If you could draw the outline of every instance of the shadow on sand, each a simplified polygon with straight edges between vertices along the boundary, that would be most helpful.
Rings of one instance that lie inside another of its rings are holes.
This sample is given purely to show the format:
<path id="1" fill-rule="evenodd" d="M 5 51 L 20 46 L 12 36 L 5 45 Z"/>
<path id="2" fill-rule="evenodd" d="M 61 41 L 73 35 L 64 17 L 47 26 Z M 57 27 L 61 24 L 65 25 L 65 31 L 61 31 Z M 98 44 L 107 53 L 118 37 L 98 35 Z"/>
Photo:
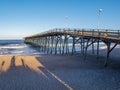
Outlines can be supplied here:
<path id="1" fill-rule="evenodd" d="M 23 68 L 23 67 L 28 69 L 32 71 L 32 72 L 36 72 L 37 74 L 41 75 L 45 78 L 49 80 L 51 79 L 51 78 L 56 80 L 58 82 L 65 88 L 71 90 L 73 90 L 73 88 L 66 83 L 53 73 L 44 66 L 40 61 L 41 60 L 39 60 L 34 56 L 0 56 L 0 60 L 1 58 L 0 63 L 0 69 L 1 75 L 3 75 L 9 71 L 12 70 L 14 70 L 21 67 Z"/>

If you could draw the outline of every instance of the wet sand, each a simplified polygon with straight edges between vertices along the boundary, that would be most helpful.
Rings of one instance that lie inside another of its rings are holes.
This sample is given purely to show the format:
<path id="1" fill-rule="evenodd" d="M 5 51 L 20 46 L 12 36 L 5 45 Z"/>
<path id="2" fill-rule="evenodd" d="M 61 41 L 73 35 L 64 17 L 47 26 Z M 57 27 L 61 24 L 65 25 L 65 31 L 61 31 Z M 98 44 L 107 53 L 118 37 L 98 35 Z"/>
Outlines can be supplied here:
<path id="1" fill-rule="evenodd" d="M 86 60 L 85 59 L 84 61 L 82 56 L 78 54 L 73 56 L 69 55 L 48 55 L 20 56 L 0 56 L 0 90 L 120 90 L 120 54 L 119 56 L 120 50 L 115 49 L 111 54 L 108 67 L 105 68 L 104 65 L 105 55 L 106 51 L 105 50 L 101 50 L 99 60 L 96 60 L 96 55 L 92 55 L 90 52 Z"/>

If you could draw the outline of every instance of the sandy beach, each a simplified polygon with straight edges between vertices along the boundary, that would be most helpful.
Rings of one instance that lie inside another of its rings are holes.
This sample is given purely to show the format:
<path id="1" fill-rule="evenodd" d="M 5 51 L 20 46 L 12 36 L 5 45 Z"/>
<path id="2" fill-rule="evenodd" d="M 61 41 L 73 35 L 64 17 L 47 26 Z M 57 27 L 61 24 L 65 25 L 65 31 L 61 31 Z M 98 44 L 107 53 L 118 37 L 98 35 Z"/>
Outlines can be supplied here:
<path id="1" fill-rule="evenodd" d="M 119 52 L 116 48 L 111 54 L 108 67 L 105 68 L 103 65 L 104 65 L 105 54 L 105 50 L 101 50 L 99 60 L 96 60 L 96 56 L 91 54 L 90 52 L 87 56 L 87 57 L 86 61 L 84 61 L 82 56 L 78 54 L 79 55 L 72 55 L 74 56 L 68 55 L 48 55 L 20 56 L 0 56 L 0 90 L 120 90 L 120 54 L 119 56 L 120 50 Z"/>

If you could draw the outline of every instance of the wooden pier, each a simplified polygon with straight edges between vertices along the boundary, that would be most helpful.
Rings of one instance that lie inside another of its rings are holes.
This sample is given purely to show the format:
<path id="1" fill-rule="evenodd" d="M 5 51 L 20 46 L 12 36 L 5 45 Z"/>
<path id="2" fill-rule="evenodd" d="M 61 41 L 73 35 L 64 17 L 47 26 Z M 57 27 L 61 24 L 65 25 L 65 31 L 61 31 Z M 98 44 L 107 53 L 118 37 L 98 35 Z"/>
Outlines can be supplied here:
<path id="1" fill-rule="evenodd" d="M 42 52 L 46 52 L 48 54 L 62 54 L 62 55 L 71 53 L 72 55 L 75 54 L 76 50 L 76 44 L 79 44 L 81 49 L 80 51 L 83 56 L 84 56 L 84 60 L 86 60 L 87 51 L 90 46 L 92 47 L 92 53 L 94 54 L 95 43 L 97 43 L 97 60 L 99 57 L 99 52 L 100 42 L 104 42 L 107 47 L 107 52 L 105 62 L 105 66 L 109 65 L 108 64 L 109 56 L 112 50 L 119 44 L 120 44 L 120 30 L 109 30 L 101 29 L 103 30 L 91 29 L 71 29 L 67 28 L 69 29 L 55 29 L 51 30 L 38 34 L 26 37 L 25 38 L 25 42 L 39 47 Z M 73 40 L 72 41 L 72 52 L 69 51 L 69 39 Z"/>

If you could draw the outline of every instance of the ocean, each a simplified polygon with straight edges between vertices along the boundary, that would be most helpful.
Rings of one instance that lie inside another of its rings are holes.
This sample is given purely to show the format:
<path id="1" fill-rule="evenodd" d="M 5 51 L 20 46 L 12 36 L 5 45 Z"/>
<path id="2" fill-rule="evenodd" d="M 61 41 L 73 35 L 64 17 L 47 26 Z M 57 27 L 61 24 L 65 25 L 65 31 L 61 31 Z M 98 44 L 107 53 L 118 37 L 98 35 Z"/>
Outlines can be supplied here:
<path id="1" fill-rule="evenodd" d="M 42 53 L 38 47 L 37 48 L 32 46 L 33 45 L 31 45 L 24 43 L 24 40 L 0 40 L 0 55 L 4 55 L 2 56 L 7 55 L 33 55 L 44 54 L 48 54 L 44 52 L 43 51 Z M 78 52 L 82 51 L 81 50 L 80 44 L 76 44 L 76 51 Z M 106 49 L 107 48 L 105 44 L 101 42 L 100 45 L 100 49 Z M 69 42 L 69 52 L 73 51 L 72 50 L 72 45 L 70 40 Z M 97 43 L 94 44 L 94 48 L 96 51 L 97 47 Z M 92 46 L 91 45 L 88 49 L 88 50 L 92 50 Z M 58 55 L 59 53 L 59 47 L 58 49 Z"/>
<path id="2" fill-rule="evenodd" d="M 39 54 L 43 54 L 41 53 L 33 47 L 31 45 L 25 44 L 23 40 L 0 40 L 0 55 L 30 55 Z"/>

